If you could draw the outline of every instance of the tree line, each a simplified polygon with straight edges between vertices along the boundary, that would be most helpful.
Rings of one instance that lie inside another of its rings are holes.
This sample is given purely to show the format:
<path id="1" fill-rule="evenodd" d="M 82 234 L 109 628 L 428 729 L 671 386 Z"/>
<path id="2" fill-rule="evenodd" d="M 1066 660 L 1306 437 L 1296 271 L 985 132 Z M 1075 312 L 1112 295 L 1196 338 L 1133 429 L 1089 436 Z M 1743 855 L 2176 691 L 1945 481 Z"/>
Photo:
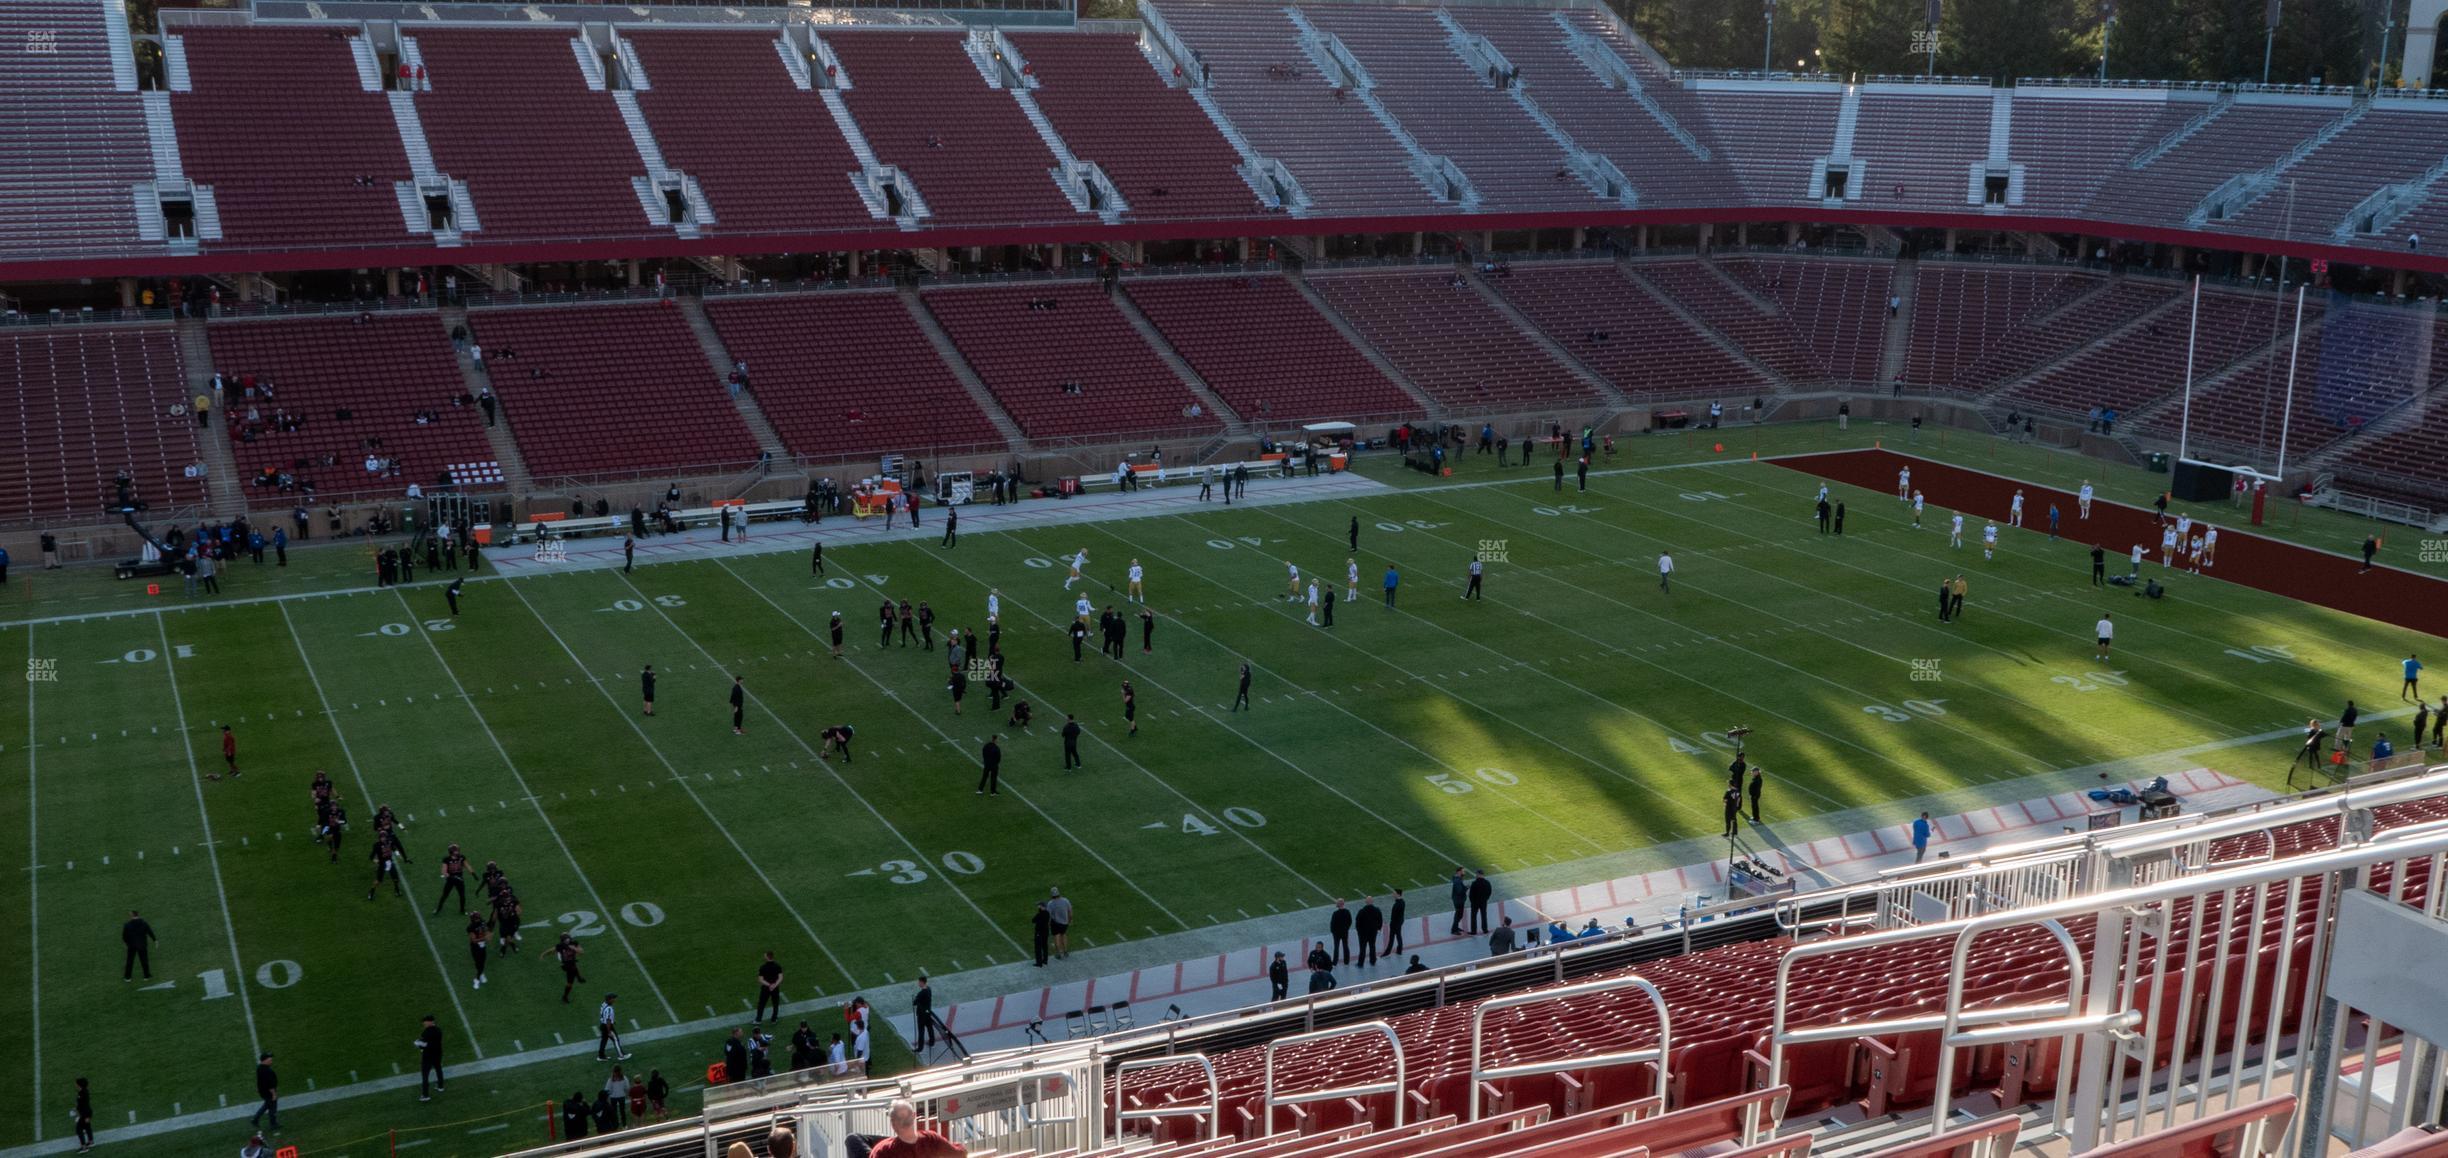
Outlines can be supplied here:
<path id="1" fill-rule="evenodd" d="M 2270 0 L 1938 0 L 1934 63 L 1937 74 L 1993 79 L 2099 75 L 2104 25 L 2109 79 L 2229 82 L 2260 80 L 2266 44 L 2272 83 L 2367 84 L 2386 19 L 2398 21 L 2387 50 L 2394 56 L 2402 49 L 2405 0 L 2278 0 L 2275 44 L 2267 40 Z M 1774 11 L 1773 69 L 1844 77 L 1859 74 L 1921 74 L 1930 68 L 1929 0 L 1780 0 Z M 1680 67 L 1751 70 L 1761 66 L 1768 17 L 1762 0 L 1609 0 L 1616 12 Z"/>

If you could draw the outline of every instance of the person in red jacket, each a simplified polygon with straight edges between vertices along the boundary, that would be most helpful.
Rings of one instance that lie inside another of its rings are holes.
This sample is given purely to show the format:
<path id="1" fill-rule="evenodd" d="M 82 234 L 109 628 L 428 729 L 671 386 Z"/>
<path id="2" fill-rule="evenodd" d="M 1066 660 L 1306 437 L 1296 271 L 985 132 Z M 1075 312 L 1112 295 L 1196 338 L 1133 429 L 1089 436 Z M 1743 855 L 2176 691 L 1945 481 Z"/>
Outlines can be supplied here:
<path id="1" fill-rule="evenodd" d="M 229 779 L 235 779 L 241 774 L 236 762 L 237 747 L 234 735 L 229 725 L 223 725 L 221 729 L 221 745 Z"/>

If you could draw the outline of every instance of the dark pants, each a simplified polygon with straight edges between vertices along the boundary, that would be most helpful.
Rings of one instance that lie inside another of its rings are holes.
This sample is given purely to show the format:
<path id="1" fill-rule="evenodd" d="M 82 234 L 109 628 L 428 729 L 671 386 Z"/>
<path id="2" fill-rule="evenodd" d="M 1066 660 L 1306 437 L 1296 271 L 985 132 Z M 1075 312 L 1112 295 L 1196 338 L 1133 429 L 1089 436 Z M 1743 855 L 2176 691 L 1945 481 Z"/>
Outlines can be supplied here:
<path id="1" fill-rule="evenodd" d="M 75 1131 L 80 1147 L 91 1147 L 94 1142 L 94 1133 L 90 1117 L 78 1117 L 75 1122 Z"/>
<path id="2" fill-rule="evenodd" d="M 420 1059 L 420 1095 L 429 1095 L 428 1082 L 435 1088 L 440 1088 L 446 1085 L 441 1064 L 438 1059 Z"/>
<path id="3" fill-rule="evenodd" d="M 1332 934 L 1334 959 L 1339 964 L 1349 964 L 1352 959 L 1352 943 L 1350 930 L 1346 929 Z"/>
<path id="4" fill-rule="evenodd" d="M 999 767 L 988 767 L 983 770 L 978 786 L 978 791 L 999 794 Z"/>
<path id="5" fill-rule="evenodd" d="M 131 978 L 136 967 L 141 965 L 145 977 L 149 980 L 151 976 L 149 958 L 149 945 L 141 943 L 127 945 L 123 970 L 123 980 Z"/>
<path id="6" fill-rule="evenodd" d="M 1398 919 L 1388 923 L 1386 943 L 1383 952 L 1389 955 L 1401 952 L 1405 947 L 1404 941 L 1403 922 Z"/>
<path id="7" fill-rule="evenodd" d="M 1454 934 L 1462 934 L 1465 930 L 1467 911 L 1467 899 L 1456 899 L 1454 903 L 1453 918 L 1450 931 Z"/>
<path id="8" fill-rule="evenodd" d="M 1049 938 L 1046 933 L 1040 932 L 1035 936 L 1033 949 L 1035 966 L 1043 967 L 1049 959 Z"/>
<path id="9" fill-rule="evenodd" d="M 1760 822 L 1760 805 L 1761 791 L 1759 787 L 1755 786 L 1749 790 L 1750 814 L 1752 823 L 1756 825 Z"/>
<path id="10" fill-rule="evenodd" d="M 610 1022 L 599 1023 L 598 1059 L 602 1060 L 607 1058 L 606 1050 L 608 1046 L 615 1054 L 626 1053 L 620 1047 L 616 1025 Z"/>
<path id="11" fill-rule="evenodd" d="M 1064 745 L 1064 766 L 1066 770 L 1082 766 L 1082 761 L 1075 741 L 1066 737 Z"/>
<path id="12" fill-rule="evenodd" d="M 782 999 L 778 991 L 759 985 L 754 1016 L 760 1021 L 764 1020 L 764 1013 L 769 1004 L 772 1009 L 777 1020 L 781 1013 Z"/>
<path id="13" fill-rule="evenodd" d="M 1470 931 L 1474 933 L 1485 933 L 1489 931 L 1487 916 L 1487 902 L 1483 900 L 1474 900 L 1471 904 L 1471 926 Z"/>
<path id="14" fill-rule="evenodd" d="M 1288 979 L 1282 980 L 1276 980 L 1270 979 L 1270 1001 L 1284 1000 L 1288 994 Z"/>
<path id="15" fill-rule="evenodd" d="M 2105 566 L 2104 562 L 2094 562 L 2091 572 L 2091 581 L 2094 586 L 2104 586 L 2104 580 Z"/>
<path id="16" fill-rule="evenodd" d="M 458 896 L 460 913 L 464 914 L 466 910 L 466 896 L 463 876 L 451 875 L 445 877 L 445 883 L 442 887 L 434 912 L 438 915 L 443 905 L 454 893 Z"/>
<path id="17" fill-rule="evenodd" d="M 1481 593 L 1482 575 L 1473 575 L 1468 578 L 1468 583 L 1464 597 L 1466 599 L 1474 599 L 1479 597 Z"/>
<path id="18" fill-rule="evenodd" d="M 1393 587 L 1388 587 L 1384 589 L 1384 605 L 1390 609 L 1396 606 L 1396 597 L 1397 589 Z"/>
<path id="19" fill-rule="evenodd" d="M 1377 930 L 1365 930 L 1360 932 L 1357 965 L 1368 966 L 1375 964 L 1378 956 L 1375 934 Z"/>
<path id="20" fill-rule="evenodd" d="M 250 1119 L 250 1126 L 260 1125 L 262 1119 L 269 1115 L 272 1129 L 276 1131 L 280 1129 L 277 1106 L 277 1096 L 272 1094 L 264 1094 L 258 1109 Z"/>

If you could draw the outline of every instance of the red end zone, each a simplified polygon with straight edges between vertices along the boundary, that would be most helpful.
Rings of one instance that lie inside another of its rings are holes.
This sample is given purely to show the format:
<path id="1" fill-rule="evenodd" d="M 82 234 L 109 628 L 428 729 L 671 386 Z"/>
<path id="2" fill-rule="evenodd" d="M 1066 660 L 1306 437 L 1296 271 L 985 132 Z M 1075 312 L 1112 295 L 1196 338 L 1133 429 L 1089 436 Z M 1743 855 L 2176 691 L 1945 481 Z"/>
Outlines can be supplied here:
<path id="1" fill-rule="evenodd" d="M 2060 506 L 2060 537 L 2085 546 L 2098 545 L 2108 553 L 2111 575 L 2122 573 L 2133 545 L 2144 544 L 2155 568 L 2161 536 L 2156 511 L 2094 500 L 2090 520 L 2079 519 L 2077 497 L 2071 492 L 1891 452 L 1881 449 L 1786 456 L 1766 460 L 1785 469 L 1892 495 L 1898 472 L 1909 465 L 1915 486 L 1932 506 L 2005 522 L 2014 490 L 2025 492 L 2025 528 L 2046 534 L 2048 504 Z M 2448 582 L 2380 564 L 2361 574 L 2361 560 L 2263 537 L 2238 528 L 2243 515 L 2227 504 L 2211 504 L 2193 512 L 2221 530 L 2214 564 L 2205 575 L 2429 634 L 2448 636 Z M 2406 526 L 2396 530 L 2407 539 L 2419 539 L 2421 530 Z M 2384 548 L 2381 559 L 2406 549 L 2403 545 Z"/>

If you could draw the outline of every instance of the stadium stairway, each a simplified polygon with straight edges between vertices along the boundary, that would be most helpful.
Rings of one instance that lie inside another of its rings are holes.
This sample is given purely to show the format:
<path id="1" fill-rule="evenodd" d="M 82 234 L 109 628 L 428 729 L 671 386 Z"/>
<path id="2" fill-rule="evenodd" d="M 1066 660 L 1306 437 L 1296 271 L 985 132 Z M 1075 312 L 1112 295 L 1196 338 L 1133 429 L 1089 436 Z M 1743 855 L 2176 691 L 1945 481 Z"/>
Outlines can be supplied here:
<path id="1" fill-rule="evenodd" d="M 1483 278 L 1476 266 L 1465 266 L 1466 278 L 1475 292 L 1516 329 L 1598 393 L 1610 409 L 1629 408 L 1633 403 L 1610 380 L 1598 373 L 1543 331 Z"/>
<path id="2" fill-rule="evenodd" d="M 750 389 L 730 391 L 732 401 L 766 457 L 766 477 L 778 474 L 805 476 L 797 467 L 795 457 L 766 417 Z M 682 295 L 677 298 L 682 314 L 719 379 L 728 382 L 736 361 L 725 346 L 706 314 L 702 298 Z M 754 371 L 751 367 L 750 383 L 754 381 Z"/>
<path id="3" fill-rule="evenodd" d="M 1448 421 L 1453 416 L 1431 396 L 1412 382 L 1327 302 L 1298 269 L 1287 265 L 1286 279 L 1321 317 L 1331 325 L 1381 374 L 1411 396 L 1431 421 Z"/>
<path id="4" fill-rule="evenodd" d="M 1133 327 L 1150 348 L 1195 395 L 1209 412 L 1225 422 L 1226 429 L 1219 439 L 1253 434 L 1249 421 L 1229 407 L 1198 372 L 1180 354 L 1124 290 L 1117 286 L 1108 294 L 1120 313 Z"/>
<path id="5" fill-rule="evenodd" d="M 246 507 L 244 481 L 238 478 L 235 458 L 225 426 L 217 425 L 208 436 L 195 439 L 208 473 L 206 481 L 206 509 L 214 519 L 230 519 L 244 514 Z M 185 379 L 187 399 L 211 392 L 214 368 L 204 319 L 183 316 L 175 324 Z M 217 416 L 217 423 L 227 423 L 227 413 Z"/>
<path id="6" fill-rule="evenodd" d="M 2337 439 L 2303 460 L 2298 469 L 2315 476 L 2340 470 L 2345 460 L 2359 453 L 2377 441 L 2420 422 L 2438 405 L 2448 402 L 2448 390 L 2434 387 L 2421 392 L 2378 415 L 2355 431 Z"/>
<path id="7" fill-rule="evenodd" d="M 504 486 L 514 495 L 534 494 L 535 490 L 533 478 L 521 451 L 512 435 L 509 421 L 498 418 L 484 428 L 487 440 L 502 470 Z M 464 388 L 470 395 L 479 395 L 491 385 L 463 352 L 454 351 L 454 361 L 458 367 Z M 441 311 L 442 328 L 447 332 L 465 325 L 468 313 L 463 305 L 445 305 Z"/>
<path id="8" fill-rule="evenodd" d="M 942 360 L 1003 437 L 1010 452 L 1016 455 L 1026 447 L 1028 441 L 1015 421 L 1001 405 L 920 298 L 914 286 L 904 285 L 897 292 L 907 312 Z M 1218 414 L 1230 413 L 1219 408 Z"/>
<path id="9" fill-rule="evenodd" d="M 1890 296 L 1900 300 L 1900 307 L 1888 318 L 1884 330 L 1876 386 L 1899 381 L 1903 375 L 1910 346 L 1910 337 L 1917 283 L 1918 262 L 1904 256 L 1898 256 L 1890 283 Z"/>
<path id="10" fill-rule="evenodd" d="M 1692 311 L 1674 294 L 1660 287 L 1642 274 L 1640 266 L 1627 258 L 1618 261 L 1618 268 L 1631 283 L 1665 309 L 1680 318 L 1696 333 L 1704 337 L 1729 356 L 1743 363 L 1782 390 L 1790 385 L 1788 379 L 1766 363 L 1753 356 L 1746 347 L 1709 323 L 1707 319 Z"/>
<path id="11" fill-rule="evenodd" d="M 1742 279 L 1724 270 L 1716 261 L 1705 259 L 1698 263 L 1731 292 L 1749 302 L 1764 315 L 1781 316 L 1784 311 L 1779 304 L 1761 293 Z"/>

